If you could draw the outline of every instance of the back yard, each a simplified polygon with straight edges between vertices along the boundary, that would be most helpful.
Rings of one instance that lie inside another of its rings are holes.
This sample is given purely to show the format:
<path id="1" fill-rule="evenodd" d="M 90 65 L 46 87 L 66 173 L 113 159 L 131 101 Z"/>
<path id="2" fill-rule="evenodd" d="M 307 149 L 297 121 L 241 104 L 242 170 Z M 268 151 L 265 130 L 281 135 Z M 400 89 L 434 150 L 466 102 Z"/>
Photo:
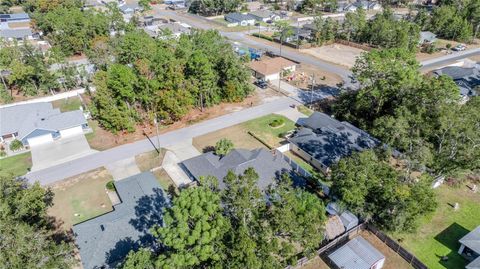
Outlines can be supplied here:
<path id="1" fill-rule="evenodd" d="M 252 133 L 271 147 L 278 147 L 284 139 L 280 136 L 285 133 L 294 129 L 295 127 L 295 123 L 285 117 L 280 115 L 271 114 L 269 115 L 239 124 L 197 137 L 193 138 L 193 145 L 200 151 L 207 151 L 215 146 L 217 141 L 223 138 L 227 138 L 231 140 L 236 148 L 240 148 L 253 149 L 266 146 L 247 132 Z M 283 124 L 277 127 L 271 127 L 270 124 L 275 120 L 283 120 Z"/>
<path id="2" fill-rule="evenodd" d="M 5 158 L 1 159 L 0 160 L 0 173 L 8 174 L 12 174 L 14 176 L 20 176 L 24 175 L 28 172 L 32 165 L 31 153 L 29 152 L 25 152 L 27 153 L 24 153 Z"/>
<path id="3" fill-rule="evenodd" d="M 398 240 L 401 244 L 415 255 L 430 268 L 446 268 L 448 269 L 465 268 L 467 261 L 457 253 L 460 246 L 458 240 L 480 224 L 480 193 L 473 193 L 468 186 L 462 185 L 457 188 L 444 185 L 436 189 L 439 204 L 438 208 L 433 215 L 424 217 L 419 228 L 415 233 L 395 234 L 392 235 L 394 239 Z M 456 212 L 453 208 L 454 203 L 459 203 L 459 208 Z M 441 256 L 448 256 L 448 261 L 441 261 Z"/>
<path id="4" fill-rule="evenodd" d="M 106 169 L 100 168 L 68 179 L 52 186 L 51 187 L 55 195 L 53 201 L 54 205 L 49 210 L 49 214 L 63 221 L 62 225 L 64 229 L 69 229 L 75 224 L 92 218 L 112 210 L 112 204 L 106 192 L 106 183 L 113 179 Z"/>

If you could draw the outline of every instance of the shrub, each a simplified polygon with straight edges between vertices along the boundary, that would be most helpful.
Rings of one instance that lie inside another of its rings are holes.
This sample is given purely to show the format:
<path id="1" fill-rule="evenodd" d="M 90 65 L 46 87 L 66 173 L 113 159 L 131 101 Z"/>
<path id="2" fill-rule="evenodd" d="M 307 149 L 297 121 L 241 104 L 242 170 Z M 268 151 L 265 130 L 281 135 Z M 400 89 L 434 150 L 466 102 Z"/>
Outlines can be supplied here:
<path id="1" fill-rule="evenodd" d="M 217 142 L 215 146 L 215 154 L 220 156 L 224 156 L 227 155 L 230 150 L 234 148 L 234 145 L 232 141 L 228 139 L 224 138 L 223 138 Z"/>
<path id="2" fill-rule="evenodd" d="M 283 118 L 278 118 L 280 119 L 276 119 L 272 121 L 269 125 L 272 127 L 278 127 L 284 124 L 284 122 L 285 122 Z"/>
<path id="3" fill-rule="evenodd" d="M 269 41 L 273 41 L 273 38 L 270 36 L 259 33 L 253 33 L 252 35 L 259 38 L 265 39 Z"/>
<path id="4" fill-rule="evenodd" d="M 115 188 L 114 181 L 112 180 L 108 182 L 107 182 L 106 186 L 107 190 L 111 191 L 115 191 L 116 190 Z"/>
<path id="5" fill-rule="evenodd" d="M 9 149 L 10 147 L 10 150 L 15 151 L 19 150 L 19 149 L 23 148 L 23 146 L 22 142 L 16 139 L 14 140 L 10 143 Z"/>
<path id="6" fill-rule="evenodd" d="M 6 150 L 1 149 L 3 150 L 0 150 L 0 157 L 5 157 L 7 155 L 5 151 Z"/>

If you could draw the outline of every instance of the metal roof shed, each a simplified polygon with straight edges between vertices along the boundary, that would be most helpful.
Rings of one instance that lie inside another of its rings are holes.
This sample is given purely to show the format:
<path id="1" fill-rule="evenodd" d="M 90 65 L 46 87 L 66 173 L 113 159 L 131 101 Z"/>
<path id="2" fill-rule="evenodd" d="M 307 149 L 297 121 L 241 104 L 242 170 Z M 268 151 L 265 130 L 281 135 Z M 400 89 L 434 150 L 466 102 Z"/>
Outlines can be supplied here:
<path id="1" fill-rule="evenodd" d="M 367 241 L 363 237 L 359 236 L 351 240 L 347 243 L 332 253 L 328 256 L 331 261 L 339 268 L 346 269 L 380 269 L 383 267 L 385 260 L 385 256 L 376 249 Z"/>

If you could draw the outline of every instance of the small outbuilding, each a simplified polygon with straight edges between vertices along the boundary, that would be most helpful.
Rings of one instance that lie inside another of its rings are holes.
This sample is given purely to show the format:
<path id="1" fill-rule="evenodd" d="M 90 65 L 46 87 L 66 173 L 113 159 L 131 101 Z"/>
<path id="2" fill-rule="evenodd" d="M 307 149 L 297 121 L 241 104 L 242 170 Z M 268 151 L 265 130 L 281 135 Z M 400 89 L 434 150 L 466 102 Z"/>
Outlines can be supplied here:
<path id="1" fill-rule="evenodd" d="M 420 34 L 420 38 L 419 42 L 421 45 L 426 44 L 430 44 L 434 43 L 437 39 L 436 34 L 433 33 L 429 31 L 421 31 Z"/>
<path id="2" fill-rule="evenodd" d="M 282 57 L 277 57 L 273 58 L 270 58 L 257 61 L 250 62 L 250 67 L 252 70 L 254 77 L 267 81 L 277 80 L 280 79 L 281 72 L 288 71 L 292 72 L 296 70 L 297 63 L 286 59 Z"/>
<path id="3" fill-rule="evenodd" d="M 375 248 L 366 240 L 362 236 L 357 236 L 341 247 L 329 255 L 328 256 L 329 258 L 337 268 L 348 269 L 380 269 L 384 266 L 385 260 L 385 256 L 379 251 Z"/>
<path id="4" fill-rule="evenodd" d="M 480 269 L 480 226 L 479 226 L 473 230 L 459 240 L 460 246 L 458 253 L 461 255 L 464 255 L 472 261 L 464 268 L 469 269 Z"/>

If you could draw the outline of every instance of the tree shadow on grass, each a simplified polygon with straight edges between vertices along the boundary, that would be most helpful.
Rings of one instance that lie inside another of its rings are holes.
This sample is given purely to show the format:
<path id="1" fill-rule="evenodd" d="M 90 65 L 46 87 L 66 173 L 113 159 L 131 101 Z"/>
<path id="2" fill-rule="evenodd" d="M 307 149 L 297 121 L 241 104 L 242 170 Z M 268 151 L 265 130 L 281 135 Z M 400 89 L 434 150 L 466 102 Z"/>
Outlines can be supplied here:
<path id="1" fill-rule="evenodd" d="M 453 223 L 448 227 L 434 237 L 434 239 L 445 246 L 450 249 L 450 253 L 434 253 L 438 258 L 439 263 L 443 266 L 448 269 L 464 268 L 466 263 L 465 259 L 457 253 L 460 246 L 458 240 L 470 232 L 470 231 L 457 223 Z M 441 259 L 446 255 L 447 259 Z"/>

